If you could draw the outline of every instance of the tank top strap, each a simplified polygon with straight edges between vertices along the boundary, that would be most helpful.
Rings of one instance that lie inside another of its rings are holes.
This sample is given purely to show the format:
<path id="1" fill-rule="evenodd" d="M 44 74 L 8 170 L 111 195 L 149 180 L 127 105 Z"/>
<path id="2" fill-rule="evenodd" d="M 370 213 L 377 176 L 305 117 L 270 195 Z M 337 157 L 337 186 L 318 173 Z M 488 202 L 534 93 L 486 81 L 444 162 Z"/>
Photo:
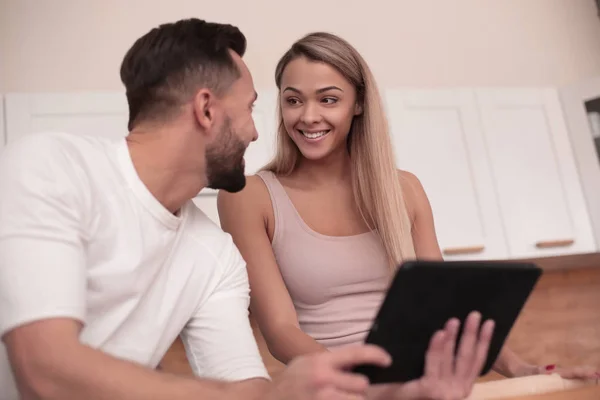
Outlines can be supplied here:
<path id="1" fill-rule="evenodd" d="M 269 193 L 272 205 L 275 222 L 274 232 L 272 244 L 275 245 L 276 241 L 280 239 L 282 234 L 285 230 L 286 223 L 291 223 L 296 220 L 297 217 L 295 208 L 292 202 L 284 188 L 273 172 L 264 170 L 257 173 L 257 174 L 265 184 Z"/>

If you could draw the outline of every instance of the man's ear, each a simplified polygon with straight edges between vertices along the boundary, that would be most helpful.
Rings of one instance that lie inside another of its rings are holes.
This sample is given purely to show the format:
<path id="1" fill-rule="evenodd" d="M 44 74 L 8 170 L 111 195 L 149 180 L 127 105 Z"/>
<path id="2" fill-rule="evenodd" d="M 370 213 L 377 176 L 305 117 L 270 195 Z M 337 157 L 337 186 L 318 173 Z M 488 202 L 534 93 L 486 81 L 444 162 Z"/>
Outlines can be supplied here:
<path id="1" fill-rule="evenodd" d="M 209 132 L 215 123 L 217 118 L 216 97 L 213 92 L 208 89 L 204 88 L 196 93 L 193 100 L 193 111 L 198 124 L 204 129 L 202 130 Z"/>

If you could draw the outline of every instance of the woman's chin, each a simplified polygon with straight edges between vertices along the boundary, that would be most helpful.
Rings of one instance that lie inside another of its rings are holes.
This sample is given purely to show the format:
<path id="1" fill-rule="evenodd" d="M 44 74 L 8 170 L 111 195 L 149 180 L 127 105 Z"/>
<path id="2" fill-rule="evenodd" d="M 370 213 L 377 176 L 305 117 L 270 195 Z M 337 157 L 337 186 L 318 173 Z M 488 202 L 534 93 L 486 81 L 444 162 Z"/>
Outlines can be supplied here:
<path id="1" fill-rule="evenodd" d="M 335 149 L 331 148 L 330 146 L 317 148 L 311 147 L 313 148 L 304 148 L 299 146 L 300 152 L 303 157 L 304 158 L 311 161 L 321 161 L 330 157 L 334 153 L 336 153 Z"/>

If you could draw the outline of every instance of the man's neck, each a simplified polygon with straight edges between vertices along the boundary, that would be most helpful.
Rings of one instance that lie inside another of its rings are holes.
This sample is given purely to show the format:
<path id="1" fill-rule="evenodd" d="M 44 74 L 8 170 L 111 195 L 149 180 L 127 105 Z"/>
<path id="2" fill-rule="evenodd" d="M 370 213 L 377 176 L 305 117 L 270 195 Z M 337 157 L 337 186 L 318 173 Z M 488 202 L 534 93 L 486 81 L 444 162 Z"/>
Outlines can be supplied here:
<path id="1" fill-rule="evenodd" d="M 205 174 L 198 170 L 197 153 L 188 156 L 191 149 L 174 135 L 169 136 L 169 132 L 161 132 L 157 131 L 147 132 L 132 131 L 127 138 L 127 143 L 131 159 L 138 176 L 153 196 L 169 211 L 176 214 L 185 203 L 197 195 L 206 185 Z"/>

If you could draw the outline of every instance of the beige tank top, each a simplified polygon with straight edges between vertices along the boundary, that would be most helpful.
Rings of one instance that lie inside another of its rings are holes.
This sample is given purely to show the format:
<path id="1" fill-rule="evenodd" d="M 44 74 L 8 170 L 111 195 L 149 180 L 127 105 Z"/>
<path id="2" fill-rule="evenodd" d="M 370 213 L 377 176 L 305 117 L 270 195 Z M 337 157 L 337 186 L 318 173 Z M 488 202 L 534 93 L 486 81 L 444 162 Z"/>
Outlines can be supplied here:
<path id="1" fill-rule="evenodd" d="M 384 250 L 380 240 L 374 232 L 368 232 L 352 236 L 327 236 L 314 231 L 303 221 L 284 188 L 272 172 L 262 171 L 258 173 L 266 185 L 272 202 L 275 222 L 272 246 L 280 271 L 293 301 L 301 329 L 327 348 L 331 348 L 363 341 L 379 308 L 389 284 L 389 272 Z"/>

